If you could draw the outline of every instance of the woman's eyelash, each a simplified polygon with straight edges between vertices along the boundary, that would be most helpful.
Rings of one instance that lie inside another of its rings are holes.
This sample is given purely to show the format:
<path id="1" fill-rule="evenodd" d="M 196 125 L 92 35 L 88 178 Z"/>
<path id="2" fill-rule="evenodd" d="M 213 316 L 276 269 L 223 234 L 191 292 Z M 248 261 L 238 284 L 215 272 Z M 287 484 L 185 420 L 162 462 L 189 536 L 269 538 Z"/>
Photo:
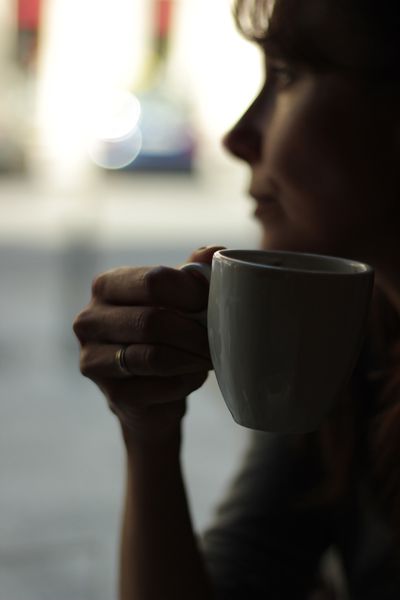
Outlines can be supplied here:
<path id="1" fill-rule="evenodd" d="M 267 68 L 267 77 L 272 78 L 280 87 L 285 87 L 293 83 L 296 78 L 296 74 L 294 69 L 288 65 L 270 64 Z"/>

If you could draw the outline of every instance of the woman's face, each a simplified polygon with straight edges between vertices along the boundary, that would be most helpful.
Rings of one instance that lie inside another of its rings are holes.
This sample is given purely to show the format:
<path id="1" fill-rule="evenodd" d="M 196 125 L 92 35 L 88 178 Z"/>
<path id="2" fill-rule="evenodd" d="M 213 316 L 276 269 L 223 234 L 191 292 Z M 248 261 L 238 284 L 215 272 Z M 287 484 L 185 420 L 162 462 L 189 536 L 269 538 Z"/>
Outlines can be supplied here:
<path id="1" fill-rule="evenodd" d="M 266 81 L 255 101 L 225 138 L 225 146 L 234 154 L 248 163 L 251 170 L 250 194 L 256 199 L 256 215 L 263 227 L 263 248 L 324 253 L 374 262 L 389 242 L 392 230 L 398 232 L 399 220 L 396 198 L 395 139 L 396 115 L 389 96 L 376 93 L 376 87 L 362 75 L 366 40 L 353 29 L 354 24 L 336 10 L 334 2 L 328 0 L 278 1 L 270 29 L 270 40 L 263 47 L 266 59 Z M 287 34 L 279 23 L 290 23 L 290 42 L 293 56 L 288 56 Z M 288 4 L 292 9 L 285 13 Z"/>

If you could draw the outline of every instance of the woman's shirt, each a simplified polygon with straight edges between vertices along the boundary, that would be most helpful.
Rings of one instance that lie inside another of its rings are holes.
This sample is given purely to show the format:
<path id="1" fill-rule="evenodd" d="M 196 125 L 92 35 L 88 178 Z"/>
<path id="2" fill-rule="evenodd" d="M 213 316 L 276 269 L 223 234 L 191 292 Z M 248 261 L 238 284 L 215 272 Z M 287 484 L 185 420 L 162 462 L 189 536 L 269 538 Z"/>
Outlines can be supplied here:
<path id="1" fill-rule="evenodd" d="M 342 563 L 350 598 L 356 600 L 400 600 L 400 565 L 390 527 L 374 502 L 367 477 L 361 477 L 346 498 L 333 505 L 319 506 L 304 500 L 305 496 L 319 485 L 321 480 L 321 462 L 317 454 L 313 456 L 289 436 L 254 433 L 242 467 L 226 498 L 218 509 L 215 522 L 205 533 L 202 540 L 206 562 L 218 593 L 218 600 L 292 599 L 302 600 L 313 587 L 318 575 L 321 557 L 328 548 L 334 547 Z"/>

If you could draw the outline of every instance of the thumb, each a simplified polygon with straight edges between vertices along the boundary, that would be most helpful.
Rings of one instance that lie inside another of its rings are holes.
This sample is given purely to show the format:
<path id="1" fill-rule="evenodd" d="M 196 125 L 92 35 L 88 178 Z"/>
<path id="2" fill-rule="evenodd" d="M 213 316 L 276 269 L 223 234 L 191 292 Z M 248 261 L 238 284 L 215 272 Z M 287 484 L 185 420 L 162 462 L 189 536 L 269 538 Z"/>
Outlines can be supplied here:
<path id="1" fill-rule="evenodd" d="M 227 248 L 223 246 L 208 246 L 206 247 L 202 247 L 192 252 L 188 260 L 190 262 L 212 263 L 212 258 L 215 252 Z"/>

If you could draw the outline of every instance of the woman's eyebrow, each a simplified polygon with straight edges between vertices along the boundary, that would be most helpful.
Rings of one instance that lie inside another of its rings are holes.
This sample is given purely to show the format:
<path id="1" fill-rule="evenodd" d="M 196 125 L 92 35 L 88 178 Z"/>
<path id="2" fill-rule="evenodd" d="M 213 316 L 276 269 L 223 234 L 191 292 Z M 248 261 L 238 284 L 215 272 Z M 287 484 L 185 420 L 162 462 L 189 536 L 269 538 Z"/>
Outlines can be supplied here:
<path id="1" fill-rule="evenodd" d="M 266 58 L 289 60 L 294 62 L 303 64 L 315 69 L 322 70 L 336 67 L 334 61 L 318 47 L 314 40 L 297 39 L 293 36 L 267 32 L 263 38 L 258 40 L 257 42 Z"/>
<path id="2" fill-rule="evenodd" d="M 304 60 L 305 58 L 309 59 L 314 56 L 318 61 L 315 50 L 310 47 L 302 47 L 302 44 L 298 40 L 292 39 L 288 36 L 267 32 L 265 36 L 257 42 L 266 56 L 267 57 L 285 59 L 299 62 Z"/>

